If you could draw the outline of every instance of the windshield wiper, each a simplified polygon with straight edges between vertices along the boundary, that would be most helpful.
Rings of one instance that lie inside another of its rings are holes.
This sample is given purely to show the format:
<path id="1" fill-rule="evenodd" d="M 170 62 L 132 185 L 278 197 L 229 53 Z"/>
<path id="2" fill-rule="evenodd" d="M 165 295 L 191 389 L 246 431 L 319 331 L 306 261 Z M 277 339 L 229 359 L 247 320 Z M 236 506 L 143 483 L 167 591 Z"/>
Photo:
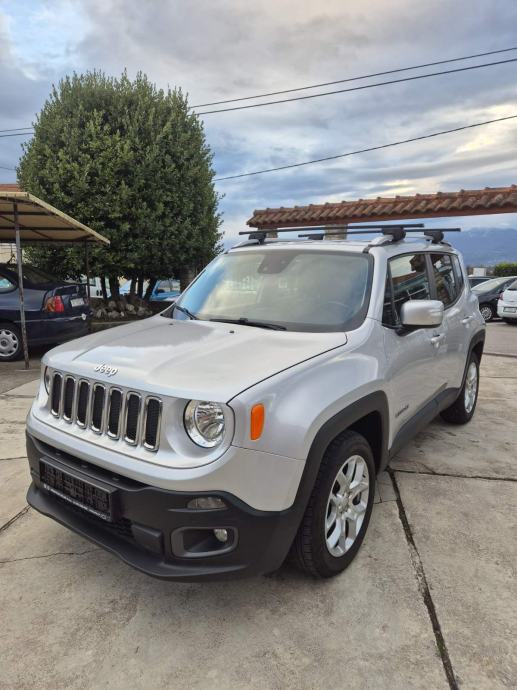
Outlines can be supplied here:
<path id="1" fill-rule="evenodd" d="M 173 311 L 177 309 L 179 311 L 183 313 L 193 320 L 198 320 L 198 317 L 191 312 L 186 308 L 182 306 L 175 304 L 173 308 Z"/>
<path id="2" fill-rule="evenodd" d="M 274 330 L 287 330 L 286 327 L 279 325 L 265 322 L 253 321 L 248 319 L 244 317 L 242 317 L 238 319 L 212 318 L 211 317 L 210 321 L 250 326 Z"/>

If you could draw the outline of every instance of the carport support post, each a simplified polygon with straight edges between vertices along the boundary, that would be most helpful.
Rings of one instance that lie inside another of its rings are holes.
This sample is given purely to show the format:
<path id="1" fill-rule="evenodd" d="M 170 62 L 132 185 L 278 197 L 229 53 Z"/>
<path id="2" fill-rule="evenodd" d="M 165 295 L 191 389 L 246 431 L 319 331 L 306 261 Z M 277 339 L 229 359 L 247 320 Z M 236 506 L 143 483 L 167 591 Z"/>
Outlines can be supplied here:
<path id="1" fill-rule="evenodd" d="M 25 315 L 24 304 L 24 289 L 23 282 L 22 259 L 22 255 L 17 203 L 13 201 L 13 208 L 15 235 L 17 259 L 18 278 L 19 286 L 20 314 L 22 337 L 22 341 L 25 365 L 25 369 L 30 369 L 28 350 Z"/>
<path id="2" fill-rule="evenodd" d="M 88 303 L 90 302 L 90 272 L 89 259 L 88 242 L 89 241 L 85 240 L 84 245 L 84 257 L 85 265 L 86 287 L 86 295 Z"/>

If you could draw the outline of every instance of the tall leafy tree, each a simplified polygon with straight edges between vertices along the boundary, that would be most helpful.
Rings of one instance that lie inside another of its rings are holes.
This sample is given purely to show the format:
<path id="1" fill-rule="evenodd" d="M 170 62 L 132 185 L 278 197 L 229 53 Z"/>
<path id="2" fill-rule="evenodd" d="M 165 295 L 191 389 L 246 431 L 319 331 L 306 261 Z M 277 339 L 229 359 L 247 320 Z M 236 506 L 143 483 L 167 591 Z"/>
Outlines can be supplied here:
<path id="1" fill-rule="evenodd" d="M 141 73 L 132 82 L 124 72 L 118 80 L 98 71 L 65 77 L 52 91 L 34 124 L 35 135 L 25 147 L 18 169 L 19 180 L 23 188 L 73 216 L 109 238 L 111 243 L 110 249 L 96 248 L 91 251 L 91 273 L 109 277 L 112 293 L 117 294 L 118 277 L 125 276 L 140 281 L 182 275 L 200 268 L 218 252 L 220 217 L 218 210 L 218 198 L 213 182 L 212 154 L 206 141 L 202 123 L 189 109 L 187 99 L 179 89 L 165 91 L 157 88 Z M 36 247 L 30 250 L 31 260 L 60 277 L 76 277 L 84 271 L 82 249 L 56 247 Z"/>

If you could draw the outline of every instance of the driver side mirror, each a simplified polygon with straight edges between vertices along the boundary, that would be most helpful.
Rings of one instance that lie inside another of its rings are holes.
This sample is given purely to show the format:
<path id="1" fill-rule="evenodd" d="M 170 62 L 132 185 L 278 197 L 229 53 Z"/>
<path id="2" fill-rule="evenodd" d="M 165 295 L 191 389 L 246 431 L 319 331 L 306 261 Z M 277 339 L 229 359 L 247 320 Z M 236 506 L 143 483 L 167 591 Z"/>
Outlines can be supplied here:
<path id="1" fill-rule="evenodd" d="M 443 323 L 444 306 L 442 302 L 438 300 L 409 300 L 402 305 L 400 318 L 402 326 L 410 328 L 429 328 L 439 326 Z"/>

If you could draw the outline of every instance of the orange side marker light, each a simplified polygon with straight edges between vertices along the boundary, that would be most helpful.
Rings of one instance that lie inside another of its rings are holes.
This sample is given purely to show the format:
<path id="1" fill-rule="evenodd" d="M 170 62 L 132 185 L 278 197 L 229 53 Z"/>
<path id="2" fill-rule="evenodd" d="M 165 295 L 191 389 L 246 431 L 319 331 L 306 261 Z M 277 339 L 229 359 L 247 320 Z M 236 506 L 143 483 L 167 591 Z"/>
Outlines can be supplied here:
<path id="1" fill-rule="evenodd" d="M 263 430 L 265 418 L 265 410 L 264 405 L 260 403 L 253 406 L 251 410 L 250 421 L 250 436 L 251 440 L 257 440 L 261 437 Z"/>

